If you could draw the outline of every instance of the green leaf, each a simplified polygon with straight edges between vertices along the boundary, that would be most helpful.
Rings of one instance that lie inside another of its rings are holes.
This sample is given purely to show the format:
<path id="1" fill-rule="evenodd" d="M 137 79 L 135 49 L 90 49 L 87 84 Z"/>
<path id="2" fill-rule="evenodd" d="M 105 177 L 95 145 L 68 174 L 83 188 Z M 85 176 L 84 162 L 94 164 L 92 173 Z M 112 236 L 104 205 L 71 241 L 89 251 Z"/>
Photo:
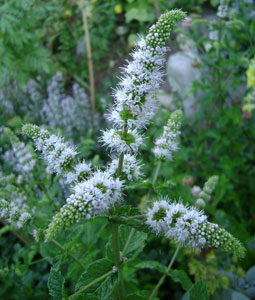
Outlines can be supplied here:
<path id="1" fill-rule="evenodd" d="M 70 299 L 77 299 L 81 296 L 83 300 L 91 299 L 92 293 L 94 297 L 98 297 L 100 299 L 107 299 L 111 293 L 114 285 L 118 277 L 112 273 L 113 263 L 111 260 L 104 258 L 99 260 L 98 260 L 89 265 L 87 270 L 81 275 L 79 280 L 76 286 L 76 293 L 72 295 Z"/>
<path id="2" fill-rule="evenodd" d="M 193 285 L 189 291 L 189 299 L 192 300 L 208 300 L 209 298 L 209 293 L 206 284 L 201 280 L 199 280 Z"/>
<path id="3" fill-rule="evenodd" d="M 163 265 L 157 261 L 144 261 L 137 259 L 133 260 L 130 260 L 130 262 L 128 261 L 127 263 L 133 267 L 141 269 L 147 269 L 145 268 L 156 270 L 162 273 L 165 273 L 167 268 Z"/>
<path id="4" fill-rule="evenodd" d="M 191 280 L 185 272 L 186 271 L 180 270 L 170 270 L 168 274 L 174 282 L 176 282 L 180 283 L 183 289 L 187 291 L 192 287 L 192 282 Z"/>
<path id="5" fill-rule="evenodd" d="M 124 256 L 128 256 L 132 255 L 132 257 L 136 256 L 137 254 L 141 252 L 145 245 L 145 243 L 144 243 L 147 238 L 147 234 L 142 232 L 136 231 L 131 233 L 132 229 L 131 228 L 127 226 L 121 225 L 119 229 L 120 244 L 120 248 L 123 253 L 124 251 Z"/>
<path id="6" fill-rule="evenodd" d="M 48 280 L 48 286 L 49 292 L 52 297 L 57 300 L 62 298 L 64 295 L 64 284 L 65 280 L 60 271 L 53 267 L 52 266 Z"/>

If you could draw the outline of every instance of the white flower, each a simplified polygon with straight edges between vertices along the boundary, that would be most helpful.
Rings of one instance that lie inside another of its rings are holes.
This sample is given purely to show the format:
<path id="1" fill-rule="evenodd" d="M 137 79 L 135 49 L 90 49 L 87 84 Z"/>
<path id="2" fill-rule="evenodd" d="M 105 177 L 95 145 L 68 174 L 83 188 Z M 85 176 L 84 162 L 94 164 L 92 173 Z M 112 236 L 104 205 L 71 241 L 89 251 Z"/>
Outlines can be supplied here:
<path id="1" fill-rule="evenodd" d="M 136 153 L 141 145 L 143 140 L 142 138 L 139 134 L 136 129 L 134 130 L 129 130 L 125 136 L 122 131 L 118 131 L 114 129 L 108 129 L 110 130 L 103 131 L 103 136 L 101 137 L 101 141 L 107 146 L 111 148 L 111 149 L 121 153 L 123 152 L 132 153 Z"/>
<path id="2" fill-rule="evenodd" d="M 129 154 L 125 154 L 124 157 L 122 168 L 122 172 L 127 178 L 127 179 L 131 181 L 131 180 L 138 179 L 141 175 L 141 170 L 140 172 L 141 166 L 141 164 L 137 161 L 135 156 Z M 113 159 L 108 168 L 110 173 L 113 174 L 115 174 L 118 168 L 119 160 L 120 159 Z"/>
<path id="3" fill-rule="evenodd" d="M 201 188 L 198 186 L 193 186 L 191 190 L 192 196 L 197 197 L 198 197 L 199 193 L 201 192 Z"/>
<path id="4" fill-rule="evenodd" d="M 156 232 L 157 233 L 161 233 L 166 231 L 168 227 L 167 226 L 167 222 L 166 224 L 165 218 L 170 207 L 170 206 L 167 200 L 161 200 L 154 203 L 152 208 L 150 209 L 148 209 L 148 211 L 146 215 L 147 219 L 146 224 L 150 226 L 152 230 Z"/>

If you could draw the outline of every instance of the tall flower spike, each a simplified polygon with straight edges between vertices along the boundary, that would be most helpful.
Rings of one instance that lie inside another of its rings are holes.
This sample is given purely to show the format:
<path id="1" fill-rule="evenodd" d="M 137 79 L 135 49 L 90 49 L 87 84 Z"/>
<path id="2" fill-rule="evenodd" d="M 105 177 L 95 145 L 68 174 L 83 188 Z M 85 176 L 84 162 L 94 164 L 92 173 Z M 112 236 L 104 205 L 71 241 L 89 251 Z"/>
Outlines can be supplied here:
<path id="1" fill-rule="evenodd" d="M 72 224 L 79 221 L 81 218 L 90 219 L 97 215 L 101 215 L 107 212 L 115 203 L 121 199 L 121 190 L 123 182 L 118 179 L 114 179 L 109 172 L 96 171 L 88 180 L 78 183 L 74 187 L 74 193 L 67 199 L 66 203 L 61 209 L 59 213 L 55 215 L 46 232 L 46 240 L 50 240 L 56 236 L 58 232 L 65 229 Z"/>
<path id="2" fill-rule="evenodd" d="M 154 114 L 155 108 L 155 101 L 153 98 L 153 92 L 159 88 L 163 75 L 162 68 L 165 62 L 163 56 L 168 49 L 164 46 L 171 32 L 176 23 L 185 19 L 186 14 L 179 10 L 173 10 L 160 17 L 157 23 L 150 28 L 149 34 L 145 38 L 141 38 L 137 45 L 137 49 L 132 54 L 133 61 L 129 62 L 123 71 L 123 76 L 119 86 L 114 93 L 114 107 L 109 117 L 114 124 L 114 129 L 104 132 L 102 141 L 111 148 L 120 152 L 137 152 L 139 146 L 143 139 L 133 130 L 145 128 Z M 121 137 L 119 130 L 126 128 L 127 133 Z M 133 148 L 129 142 L 129 137 L 135 138 Z"/>
<path id="3" fill-rule="evenodd" d="M 245 249 L 241 243 L 229 233 L 215 224 L 208 222 L 206 216 L 200 211 L 193 207 L 184 206 L 182 203 L 169 203 L 170 200 L 165 199 L 154 203 L 153 207 L 148 210 L 146 223 L 152 230 L 158 234 L 162 234 L 185 247 L 188 246 L 203 248 L 206 244 L 212 247 L 222 247 L 226 252 L 231 252 L 235 255 L 240 258 L 244 257 L 245 253 Z"/>
<path id="4" fill-rule="evenodd" d="M 35 165 L 36 161 L 32 155 L 29 148 L 22 142 L 21 142 L 11 129 L 7 128 L 5 128 L 5 133 L 8 137 L 12 145 L 13 150 L 15 155 L 16 156 L 21 167 L 18 169 L 22 170 L 25 174 L 24 175 L 32 171 Z"/>
<path id="5" fill-rule="evenodd" d="M 74 159 L 76 154 L 77 154 L 74 148 L 69 145 L 68 143 L 64 142 L 62 138 L 55 135 L 51 135 L 48 131 L 41 128 L 35 125 L 29 124 L 25 124 L 22 129 L 23 134 L 27 135 L 33 139 L 36 145 L 36 149 L 39 151 L 42 151 L 44 157 L 47 162 L 48 167 L 47 168 L 50 173 L 61 173 L 66 170 L 70 166 Z"/>
<path id="6" fill-rule="evenodd" d="M 178 138 L 180 134 L 180 131 L 182 114 L 181 110 L 177 110 L 171 114 L 171 116 L 168 121 L 166 126 L 164 126 L 163 134 L 156 140 L 155 145 L 156 145 L 153 151 L 156 157 L 163 160 L 165 159 L 172 160 L 173 155 L 173 151 L 174 152 L 178 150 Z"/>

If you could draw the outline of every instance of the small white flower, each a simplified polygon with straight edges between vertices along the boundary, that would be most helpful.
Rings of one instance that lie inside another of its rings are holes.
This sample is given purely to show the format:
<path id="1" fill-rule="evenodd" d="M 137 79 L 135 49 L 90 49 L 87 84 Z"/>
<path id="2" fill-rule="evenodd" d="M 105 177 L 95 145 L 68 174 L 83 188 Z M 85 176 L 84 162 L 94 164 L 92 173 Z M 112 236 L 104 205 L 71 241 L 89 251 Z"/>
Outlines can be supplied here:
<path id="1" fill-rule="evenodd" d="M 193 186 L 191 190 L 192 196 L 194 197 L 198 197 L 200 192 L 201 192 L 201 188 L 198 186 Z"/>

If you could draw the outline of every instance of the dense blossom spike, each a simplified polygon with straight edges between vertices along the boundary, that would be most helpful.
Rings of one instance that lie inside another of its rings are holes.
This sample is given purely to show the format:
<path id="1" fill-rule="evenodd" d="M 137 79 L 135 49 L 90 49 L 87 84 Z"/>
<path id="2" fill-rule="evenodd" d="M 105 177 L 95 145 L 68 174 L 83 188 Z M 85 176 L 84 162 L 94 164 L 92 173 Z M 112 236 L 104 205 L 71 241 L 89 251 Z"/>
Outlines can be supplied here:
<path id="1" fill-rule="evenodd" d="M 136 157 L 132 155 L 128 154 L 127 153 L 124 157 L 122 168 L 122 172 L 124 177 L 129 180 L 131 181 L 132 180 L 140 178 L 142 174 L 141 173 L 140 168 L 141 170 L 141 165 L 139 161 L 137 161 Z M 110 173 L 115 174 L 118 168 L 119 160 L 120 159 L 113 159 L 109 166 L 109 171 Z"/>
<path id="2" fill-rule="evenodd" d="M 36 161 L 31 153 L 29 148 L 22 142 L 21 142 L 11 129 L 7 128 L 5 128 L 5 134 L 7 135 L 11 142 L 14 153 L 17 158 L 20 165 L 19 169 L 26 175 L 32 171 L 36 163 Z"/>
<path id="3" fill-rule="evenodd" d="M 229 233 L 215 224 L 208 222 L 206 216 L 200 211 L 193 207 L 186 206 L 181 203 L 171 203 L 166 198 L 157 202 L 155 202 L 152 208 L 148 210 L 146 224 L 155 232 L 159 234 L 164 234 L 167 238 L 172 239 L 183 246 L 189 246 L 203 248 L 206 244 L 212 247 L 222 247 L 226 252 L 231 252 L 238 257 L 243 257 L 245 253 L 245 249 L 241 243 Z"/>
<path id="4" fill-rule="evenodd" d="M 160 159 L 165 159 L 172 160 L 173 155 L 173 151 L 174 152 L 178 150 L 178 138 L 180 134 L 180 131 L 182 114 L 181 110 L 177 110 L 171 114 L 171 116 L 168 121 L 166 126 L 164 126 L 163 134 L 157 139 L 155 143 L 155 147 L 153 151 L 156 157 Z"/>
<path id="5" fill-rule="evenodd" d="M 65 170 L 70 166 L 74 159 L 77 153 L 73 147 L 68 144 L 69 143 L 64 142 L 62 138 L 55 135 L 51 135 L 48 131 L 41 128 L 35 125 L 29 124 L 25 124 L 22 129 L 23 134 L 27 135 L 33 139 L 36 145 L 36 148 L 38 151 L 42 151 L 44 157 L 47 162 L 48 167 L 47 168 L 48 172 L 53 173 L 60 173 Z"/>
<path id="6" fill-rule="evenodd" d="M 163 75 L 162 68 L 165 62 L 163 56 L 168 48 L 164 46 L 175 24 L 185 18 L 186 14 L 179 10 L 174 10 L 162 15 L 156 24 L 151 27 L 149 33 L 146 37 L 140 39 L 135 50 L 132 54 L 133 61 L 129 62 L 123 71 L 123 76 L 119 86 L 114 93 L 114 107 L 108 118 L 113 122 L 115 128 L 105 132 L 102 139 L 103 142 L 110 147 L 123 152 L 130 152 L 130 145 L 127 145 L 126 141 L 118 138 L 119 130 L 127 127 L 127 135 L 133 135 L 133 128 L 138 129 L 145 128 L 149 123 L 155 112 L 155 100 L 152 93 L 159 88 Z M 131 150 L 137 152 L 137 146 Z M 112 139 L 119 139 L 113 143 Z"/>
<path id="7" fill-rule="evenodd" d="M 52 239 L 59 231 L 63 230 L 73 223 L 78 222 L 81 218 L 86 219 L 90 219 L 97 215 L 101 215 L 105 213 L 117 202 L 121 199 L 121 190 L 123 182 L 118 179 L 113 178 L 110 172 L 96 171 L 93 175 L 86 180 L 76 184 L 74 187 L 74 193 L 66 200 L 67 204 L 62 207 L 59 213 L 54 216 L 53 220 L 50 224 L 46 234 L 46 239 Z"/>

